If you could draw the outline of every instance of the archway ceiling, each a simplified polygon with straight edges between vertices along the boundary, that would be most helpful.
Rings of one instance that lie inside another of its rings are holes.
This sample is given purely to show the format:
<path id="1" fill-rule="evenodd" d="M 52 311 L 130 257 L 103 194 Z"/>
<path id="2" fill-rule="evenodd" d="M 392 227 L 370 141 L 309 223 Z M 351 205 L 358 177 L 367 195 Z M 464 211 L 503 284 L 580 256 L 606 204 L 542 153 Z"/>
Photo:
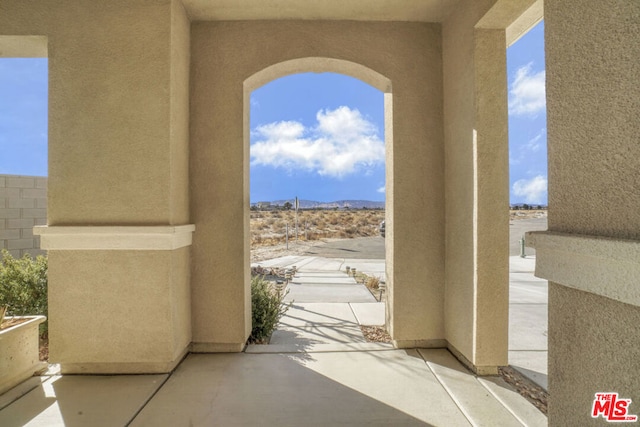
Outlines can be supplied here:
<path id="1" fill-rule="evenodd" d="M 290 19 L 325 20 L 400 21 L 440 22 L 459 0 L 325 0 L 319 1 L 297 0 L 182 0 L 192 20 L 267 20 Z"/>

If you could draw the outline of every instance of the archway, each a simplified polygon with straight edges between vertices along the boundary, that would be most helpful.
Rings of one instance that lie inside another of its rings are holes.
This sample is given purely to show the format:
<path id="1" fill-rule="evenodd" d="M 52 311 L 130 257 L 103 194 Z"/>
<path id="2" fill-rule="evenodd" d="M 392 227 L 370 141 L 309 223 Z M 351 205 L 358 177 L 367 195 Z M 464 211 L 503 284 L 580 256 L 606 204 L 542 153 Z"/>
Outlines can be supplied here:
<path id="1" fill-rule="evenodd" d="M 384 205 L 385 178 L 384 97 L 392 96 L 355 77 L 325 70 L 327 61 L 337 63 L 339 69 L 355 68 L 355 75 L 361 67 L 320 58 L 309 62 L 311 72 L 296 73 L 274 78 L 250 93 L 250 195 L 251 207 L 250 234 L 252 281 L 265 272 L 284 274 L 285 269 L 296 265 L 300 272 L 286 288 L 285 300 L 294 304 L 274 333 L 271 343 L 347 341 L 364 339 L 357 325 L 385 325 L 383 290 L 375 286 L 376 279 L 385 281 L 385 240 L 378 229 L 385 218 Z M 344 274 L 348 267 L 358 271 L 357 281 Z M 300 318 L 311 312 L 315 314 L 300 327 Z M 375 318 L 363 318 L 362 309 L 374 312 Z M 390 89 L 391 83 L 374 75 L 372 80 L 379 80 Z M 337 326 L 334 316 L 338 311 L 344 320 Z M 364 283 L 377 289 L 369 291 Z M 300 209 L 295 208 L 299 195 Z"/>
<path id="2" fill-rule="evenodd" d="M 244 23 L 192 24 L 191 136 L 190 155 L 191 218 L 197 229 L 192 248 L 192 301 L 193 351 L 241 351 L 251 328 L 250 277 L 249 116 L 250 94 L 252 90 L 273 79 L 297 72 L 335 72 L 360 79 L 385 93 L 386 197 L 387 326 L 397 347 L 446 347 L 444 332 L 444 174 L 442 114 L 442 73 L 439 28 L 428 24 L 404 25 L 377 23 L 348 26 L 349 31 L 336 31 L 336 22 L 315 22 L 300 28 L 295 22 L 251 23 L 252 31 L 247 32 Z M 412 44 L 416 37 L 434 42 L 418 46 Z"/>

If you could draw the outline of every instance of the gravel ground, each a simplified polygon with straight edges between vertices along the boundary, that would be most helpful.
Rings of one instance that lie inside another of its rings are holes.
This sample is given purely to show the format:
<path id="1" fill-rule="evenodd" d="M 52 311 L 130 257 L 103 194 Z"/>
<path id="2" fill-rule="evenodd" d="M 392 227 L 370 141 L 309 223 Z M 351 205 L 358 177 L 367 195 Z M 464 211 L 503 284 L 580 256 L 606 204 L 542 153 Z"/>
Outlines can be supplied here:
<path id="1" fill-rule="evenodd" d="M 547 415 L 547 409 L 548 393 L 542 388 L 529 380 L 517 371 L 509 366 L 499 368 L 499 374 L 505 381 L 517 390 L 519 394 L 523 396 L 544 414 Z"/>
<path id="2" fill-rule="evenodd" d="M 256 263 L 262 261 L 289 255 L 303 255 L 312 248 L 323 245 L 330 241 L 342 240 L 340 239 L 323 239 L 325 240 L 309 241 L 300 241 L 296 242 L 295 240 L 289 243 L 288 248 L 286 244 L 281 244 L 270 246 L 251 248 L 251 263 Z"/>

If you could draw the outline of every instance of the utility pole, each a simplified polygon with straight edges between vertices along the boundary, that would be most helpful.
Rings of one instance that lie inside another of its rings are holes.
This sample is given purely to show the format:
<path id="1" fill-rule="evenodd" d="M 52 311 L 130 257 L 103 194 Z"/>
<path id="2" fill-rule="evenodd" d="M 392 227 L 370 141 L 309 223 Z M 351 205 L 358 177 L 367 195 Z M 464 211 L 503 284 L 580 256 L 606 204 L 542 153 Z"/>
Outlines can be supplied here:
<path id="1" fill-rule="evenodd" d="M 295 198 L 295 225 L 296 243 L 298 240 L 298 218 L 299 200 L 297 196 Z"/>

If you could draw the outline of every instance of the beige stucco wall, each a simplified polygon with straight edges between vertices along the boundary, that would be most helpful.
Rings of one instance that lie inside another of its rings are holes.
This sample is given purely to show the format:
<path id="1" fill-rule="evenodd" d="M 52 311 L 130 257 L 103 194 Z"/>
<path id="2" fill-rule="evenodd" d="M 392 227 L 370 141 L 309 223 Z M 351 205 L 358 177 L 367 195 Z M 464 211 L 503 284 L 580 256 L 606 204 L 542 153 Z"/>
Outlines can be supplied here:
<path id="1" fill-rule="evenodd" d="M 555 206 L 549 213 L 549 230 L 640 240 L 640 173 L 640 148 L 638 110 L 640 68 L 637 60 L 640 55 L 640 3 L 636 1 L 615 1 L 589 2 L 589 7 L 584 7 L 580 1 L 551 1 L 544 4 L 548 18 L 545 22 L 547 73 L 549 168 L 549 206 Z"/>
<path id="2" fill-rule="evenodd" d="M 189 287 L 189 247 L 171 251 L 93 250 L 89 251 L 67 250 L 49 250 L 49 317 L 50 361 L 61 363 L 62 373 L 79 373 L 168 372 L 179 362 L 186 351 L 191 339 Z"/>
<path id="3" fill-rule="evenodd" d="M 640 382 L 638 376 L 640 369 L 640 332 L 637 326 L 640 322 L 640 307 L 617 302 L 604 297 L 549 282 L 549 391 L 551 398 L 549 409 L 549 425 L 567 425 L 596 426 L 603 425 L 604 419 L 591 419 L 590 414 L 596 392 L 618 392 L 620 398 L 632 399 L 628 415 L 640 415 Z"/>
<path id="4" fill-rule="evenodd" d="M 189 20 L 180 0 L 121 0 L 104 3 L 69 0 L 52 2 L 2 0 L 0 17 L 0 47 L 13 55 L 23 51 L 26 57 L 47 53 L 49 68 L 49 133 L 48 228 L 55 234 L 60 225 L 74 226 L 73 238 L 82 242 L 100 241 L 112 231 L 87 226 L 181 225 L 189 222 L 188 160 L 189 122 Z M 191 338 L 190 291 L 190 251 L 186 248 L 162 250 L 148 249 L 132 251 L 118 250 L 118 244 L 102 249 L 78 250 L 55 243 L 49 247 L 49 277 L 51 361 L 62 365 L 63 372 L 165 372 L 171 369 L 188 348 Z M 163 232 L 151 229 L 127 238 L 142 241 L 163 239 Z M 110 242 L 120 242 L 121 236 L 117 234 L 105 238 Z"/>
<path id="5" fill-rule="evenodd" d="M 188 32 L 184 24 L 186 18 L 179 1 L 166 0 L 155 2 L 128 0 L 113 1 L 106 4 L 76 0 L 45 2 L 34 0 L 3 0 L 0 18 L 0 35 L 45 35 L 48 39 L 49 77 L 49 224 L 161 224 L 186 222 L 188 214 L 185 192 L 187 188 L 186 159 L 172 158 L 181 148 L 171 152 L 172 145 L 185 145 L 187 140 L 185 111 L 188 76 L 184 61 L 177 60 L 171 68 L 171 55 L 189 55 L 171 49 L 172 43 L 176 48 L 188 46 Z M 173 105 L 170 101 L 172 91 L 182 91 L 183 95 L 176 94 Z"/>
<path id="6" fill-rule="evenodd" d="M 243 83 L 256 73 L 275 64 L 297 58 L 330 58 L 353 62 L 367 67 L 391 81 L 393 97 L 393 141 L 388 158 L 401 167 L 390 167 L 387 177 L 387 191 L 393 193 L 393 209 L 388 210 L 389 288 L 394 308 L 389 324 L 394 338 L 402 344 L 406 342 L 443 340 L 444 246 L 442 111 L 440 25 L 435 24 L 285 21 L 240 22 L 192 22 L 191 177 L 191 214 L 198 231 L 194 237 L 193 291 L 194 339 L 196 343 L 218 343 L 225 348 L 238 347 L 246 339 L 249 324 L 232 321 L 248 311 L 248 172 L 248 141 L 245 137 Z"/>
<path id="7" fill-rule="evenodd" d="M 640 307 L 637 301 L 637 278 L 624 273 L 637 269 L 638 258 L 624 259 L 626 254 L 638 253 L 640 233 L 640 139 L 640 103 L 640 62 L 640 3 L 635 1 L 590 1 L 587 8 L 580 0 L 545 0 L 545 20 L 549 171 L 549 236 L 537 235 L 536 252 L 541 259 L 548 253 L 548 260 L 538 273 L 544 277 L 555 278 L 559 283 L 549 282 L 549 390 L 552 399 L 549 409 L 550 425 L 601 425 L 603 419 L 591 420 L 590 409 L 596 392 L 613 391 L 620 393 L 620 397 L 633 399 L 629 413 L 640 414 L 640 388 L 640 333 L 637 326 L 640 321 Z M 586 280 L 581 265 L 602 281 Z M 585 245 L 574 245 L 584 239 Z"/>
<path id="8" fill-rule="evenodd" d="M 506 73 L 506 29 L 514 12 L 505 13 L 500 10 L 506 6 L 511 9 L 514 4 L 489 1 L 467 1 L 443 22 L 444 103 L 446 218 L 446 274 L 445 317 L 446 337 L 451 348 L 469 362 L 480 372 L 491 372 L 497 365 L 507 365 L 508 325 L 508 155 Z M 521 13 L 530 5 L 524 2 L 519 2 Z M 493 18 L 489 24 L 482 19 L 486 16 Z"/>

